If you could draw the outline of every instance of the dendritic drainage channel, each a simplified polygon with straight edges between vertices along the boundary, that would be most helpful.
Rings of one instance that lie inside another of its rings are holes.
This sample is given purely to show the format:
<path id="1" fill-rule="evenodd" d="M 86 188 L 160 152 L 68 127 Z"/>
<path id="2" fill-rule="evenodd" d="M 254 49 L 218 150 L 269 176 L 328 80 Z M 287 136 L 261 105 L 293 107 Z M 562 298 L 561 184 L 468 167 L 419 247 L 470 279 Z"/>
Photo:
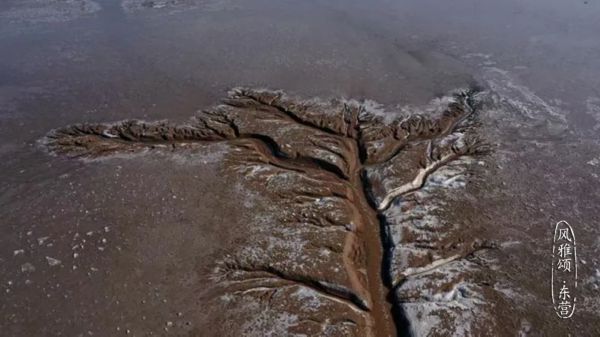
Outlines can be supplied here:
<path id="1" fill-rule="evenodd" d="M 411 266 L 393 273 L 395 243 L 389 238 L 388 208 L 423 188 L 432 174 L 455 161 L 484 153 L 489 149 L 476 134 L 477 91 L 461 91 L 449 96 L 444 107 L 435 113 L 382 113 L 370 101 L 340 100 L 302 100 L 277 91 L 236 88 L 219 105 L 200 111 L 186 123 L 178 125 L 165 121 L 151 122 L 133 120 L 101 124 L 77 124 L 51 131 L 43 141 L 44 146 L 57 155 L 88 159 L 120 154 L 157 151 L 173 151 L 208 142 L 226 142 L 233 150 L 227 159 L 229 168 L 256 183 L 253 188 L 272 194 L 281 207 L 277 226 L 267 236 L 284 235 L 282 228 L 288 228 L 286 240 L 297 240 L 289 235 L 301 236 L 310 242 L 292 249 L 281 248 L 273 252 L 273 243 L 263 245 L 262 254 L 249 254 L 243 249 L 222 259 L 215 268 L 215 280 L 232 296 L 252 296 L 293 313 L 293 327 L 287 334 L 343 336 L 368 336 L 385 337 L 405 334 L 407 321 L 395 289 L 410 275 L 423 274 L 437 265 L 457 260 L 466 255 L 457 255 L 423 266 Z M 289 303 L 290 297 L 300 295 L 317 298 L 321 304 L 309 314 Z M 394 186 L 382 183 L 387 176 L 393 176 Z M 246 327 L 242 334 L 249 335 L 252 328 Z"/>

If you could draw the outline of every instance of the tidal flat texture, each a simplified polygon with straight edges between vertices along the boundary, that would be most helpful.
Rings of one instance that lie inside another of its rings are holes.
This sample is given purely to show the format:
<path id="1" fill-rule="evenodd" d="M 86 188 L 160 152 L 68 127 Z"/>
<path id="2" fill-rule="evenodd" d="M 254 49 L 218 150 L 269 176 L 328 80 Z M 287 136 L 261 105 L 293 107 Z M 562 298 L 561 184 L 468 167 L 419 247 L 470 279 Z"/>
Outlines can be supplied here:
<path id="1" fill-rule="evenodd" d="M 574 3 L 535 0 L 527 2 L 413 1 L 107 0 L 9 0 L 0 3 L 0 332 L 1 336 L 510 336 L 600 336 L 597 313 L 600 308 L 600 218 L 600 101 L 599 4 L 588 0 Z M 577 303 L 571 318 L 560 318 L 553 303 L 554 227 L 561 219 L 568 222 L 576 239 L 577 286 L 568 293 Z"/>

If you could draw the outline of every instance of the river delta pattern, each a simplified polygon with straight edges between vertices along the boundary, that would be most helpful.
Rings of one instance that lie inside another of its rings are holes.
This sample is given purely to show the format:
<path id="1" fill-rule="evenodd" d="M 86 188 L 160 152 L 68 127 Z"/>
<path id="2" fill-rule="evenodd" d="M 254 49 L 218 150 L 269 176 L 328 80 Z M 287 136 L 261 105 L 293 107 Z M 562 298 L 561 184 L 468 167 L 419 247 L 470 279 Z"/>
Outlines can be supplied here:
<path id="1" fill-rule="evenodd" d="M 494 335 L 493 304 L 502 300 L 491 285 L 489 264 L 484 255 L 497 247 L 494 243 L 478 239 L 476 233 L 467 234 L 458 217 L 445 218 L 454 196 L 467 184 L 470 167 L 477 165 L 491 149 L 478 130 L 478 114 L 484 94 L 474 89 L 460 90 L 438 99 L 427 109 L 406 109 L 387 111 L 374 101 L 303 99 L 273 90 L 234 88 L 220 105 L 201 110 L 186 123 L 131 120 L 112 123 L 71 125 L 51 131 L 42 141 L 43 146 L 56 155 L 87 160 L 160 151 L 174 152 L 212 142 L 221 142 L 227 145 L 227 154 L 223 158 L 222 174 L 242 180 L 245 188 L 268 201 L 268 206 L 253 208 L 255 222 L 243 225 L 244 238 L 235 247 L 215 259 L 210 277 L 212 285 L 201 295 L 204 305 L 217 311 L 220 323 L 215 325 L 214 336 L 375 336 L 414 335 L 419 336 Z"/>

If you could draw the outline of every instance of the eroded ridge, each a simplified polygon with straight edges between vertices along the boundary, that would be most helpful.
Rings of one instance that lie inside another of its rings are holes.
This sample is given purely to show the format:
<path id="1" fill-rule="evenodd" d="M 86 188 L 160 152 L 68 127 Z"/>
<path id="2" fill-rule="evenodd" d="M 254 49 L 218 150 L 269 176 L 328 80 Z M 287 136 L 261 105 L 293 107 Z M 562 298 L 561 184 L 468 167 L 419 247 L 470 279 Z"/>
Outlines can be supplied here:
<path id="1" fill-rule="evenodd" d="M 301 100 L 277 91 L 238 88 L 231 91 L 222 104 L 199 112 L 185 124 L 178 125 L 167 121 L 147 122 L 136 120 L 98 124 L 78 124 L 51 131 L 43 142 L 51 152 L 71 157 L 90 158 L 155 150 L 173 151 L 205 142 L 226 142 L 234 148 L 226 160 L 230 171 L 244 176 L 249 185 L 274 200 L 279 210 L 271 214 L 273 222 L 258 224 L 243 247 L 222 258 L 215 269 L 213 278 L 224 293 L 257 299 L 271 309 L 292 311 L 297 316 L 289 331 L 313 335 L 340 336 L 395 336 L 405 328 L 397 326 L 402 320 L 401 298 L 391 295 L 404 279 L 428 272 L 442 264 L 464 258 L 466 253 L 458 253 L 429 265 L 410 265 L 399 271 L 392 267 L 393 249 L 389 235 L 390 206 L 422 189 L 431 175 L 455 161 L 483 153 L 489 149 L 475 134 L 476 92 L 469 90 L 457 93 L 448 99 L 446 107 L 434 114 L 381 114 L 371 109 L 371 105 L 352 100 Z M 320 305 L 313 311 L 289 300 L 300 295 L 318 298 Z"/>

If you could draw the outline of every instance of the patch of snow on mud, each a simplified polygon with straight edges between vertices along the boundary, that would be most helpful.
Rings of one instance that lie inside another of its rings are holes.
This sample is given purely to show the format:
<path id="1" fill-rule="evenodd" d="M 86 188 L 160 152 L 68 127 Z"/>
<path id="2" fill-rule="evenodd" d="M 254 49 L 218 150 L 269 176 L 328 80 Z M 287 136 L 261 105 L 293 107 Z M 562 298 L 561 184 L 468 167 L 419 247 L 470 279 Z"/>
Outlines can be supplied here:
<path id="1" fill-rule="evenodd" d="M 461 260 L 447 264 L 436 269 L 408 279 L 398 290 L 400 294 L 419 294 L 415 297 L 402 304 L 406 316 L 411 323 L 411 329 L 414 336 L 433 336 L 450 334 L 454 336 L 471 336 L 473 328 L 477 321 L 484 321 L 485 313 L 478 307 L 485 303 L 483 298 L 479 294 L 477 287 L 461 280 L 464 273 L 477 268 L 474 264 L 465 260 Z M 449 289 L 443 285 L 449 282 L 453 283 Z M 450 330 L 446 331 L 446 325 Z M 439 278 L 440 274 L 444 277 Z M 444 315 L 440 316 L 441 311 Z"/>
<path id="2" fill-rule="evenodd" d="M 589 97 L 586 101 L 587 114 L 588 114 L 593 117 L 596 122 L 596 123 L 593 128 L 595 130 L 600 130 L 600 98 L 596 97 Z"/>
<path id="3" fill-rule="evenodd" d="M 448 189 L 453 190 L 463 188 L 466 186 L 466 178 L 465 174 L 466 170 L 466 166 L 473 163 L 474 159 L 468 157 L 464 157 L 459 160 L 443 167 L 439 169 L 429 177 L 427 183 L 421 191 L 425 193 L 433 193 L 438 189 Z"/>
<path id="4" fill-rule="evenodd" d="M 307 335 L 303 334 L 290 333 L 290 327 L 297 325 L 299 320 L 297 315 L 286 313 L 277 312 L 272 310 L 265 309 L 244 324 L 241 330 L 244 332 L 244 336 L 253 337 L 277 337 L 281 336 L 300 337 L 307 337 Z"/>
<path id="5" fill-rule="evenodd" d="M 217 164 L 222 162 L 224 157 L 230 150 L 230 146 L 223 142 L 216 143 L 212 143 L 196 150 L 176 153 L 170 153 L 169 157 L 179 165 L 188 165 L 192 166 L 212 164 Z"/>
<path id="6" fill-rule="evenodd" d="M 317 311 L 321 307 L 322 303 L 320 299 L 320 295 L 315 291 L 309 288 L 305 287 L 298 287 L 297 291 L 292 294 L 292 297 L 298 300 L 298 302 L 302 304 L 303 308 L 312 311 Z"/>
<path id="7" fill-rule="evenodd" d="M 521 324 L 520 331 L 519 329 L 517 337 L 527 337 L 531 331 L 532 327 L 531 323 L 524 319 L 522 319 Z"/>
<path id="8" fill-rule="evenodd" d="M 499 282 L 494 285 L 494 290 L 495 290 L 516 303 L 530 303 L 536 300 L 536 297 L 529 293 L 518 288 L 514 283 L 510 284 L 502 282 Z"/>
<path id="9" fill-rule="evenodd" d="M 346 100 L 345 103 L 350 104 L 361 105 L 364 110 L 363 114 L 379 117 L 381 118 L 383 123 L 388 124 L 409 118 L 409 117 L 419 115 L 432 116 L 430 117 L 438 116 L 452 103 L 456 102 L 456 99 L 452 93 L 432 100 L 425 105 L 416 106 L 414 105 L 404 105 L 391 108 L 387 108 L 383 105 L 373 100 L 366 100 L 359 102 L 355 100 Z M 459 89 L 454 91 L 454 93 L 459 93 L 465 91 L 465 89 Z"/>
<path id="10" fill-rule="evenodd" d="M 590 291 L 588 293 L 597 293 L 600 289 L 600 269 L 596 268 L 592 275 L 582 280 L 582 287 Z M 583 300 L 582 306 L 584 310 L 595 313 L 600 312 L 600 298 L 592 296 L 585 296 L 581 299 Z"/>
<path id="11" fill-rule="evenodd" d="M 234 190 L 238 198 L 242 200 L 242 204 L 245 208 L 249 209 L 253 209 L 261 200 L 262 202 L 262 197 L 259 193 L 252 190 L 248 189 L 238 182 L 234 187 Z"/>
<path id="12" fill-rule="evenodd" d="M 251 298 L 247 298 L 239 303 L 228 312 L 232 319 L 239 319 L 239 316 L 245 316 L 249 313 L 254 313 L 241 326 L 239 332 L 239 336 L 258 337 L 276 337 L 280 336 L 301 337 L 307 337 L 307 335 L 291 333 L 290 328 L 298 324 L 299 320 L 297 315 L 286 312 L 282 312 L 261 304 Z M 233 331 L 228 331 L 231 336 L 235 335 Z"/>
<path id="13" fill-rule="evenodd" d="M 508 71 L 494 67 L 487 67 L 483 74 L 483 78 L 494 94 L 494 100 L 498 103 L 504 103 L 515 108 L 510 111 L 522 113 L 526 117 L 533 120 L 542 120 L 553 119 L 554 123 L 565 125 L 567 122 L 565 112 L 542 99 L 529 88 L 519 83 Z"/>
<path id="14" fill-rule="evenodd" d="M 214 143 L 198 148 L 191 148 L 185 149 L 176 153 L 167 151 L 165 147 L 154 149 L 144 149 L 140 151 L 132 152 L 126 152 L 109 154 L 99 157 L 87 157 L 82 159 L 85 163 L 98 162 L 104 162 L 116 159 L 131 159 L 143 157 L 150 153 L 158 155 L 149 160 L 172 160 L 179 165 L 187 165 L 192 166 L 221 164 L 226 154 L 230 151 L 231 147 L 224 143 Z"/>
<path id="15" fill-rule="evenodd" d="M 365 114 L 381 117 L 384 123 L 388 124 L 394 121 L 403 116 L 399 111 L 390 111 L 386 109 L 383 105 L 375 101 L 371 100 L 366 100 L 361 103 Z"/>

